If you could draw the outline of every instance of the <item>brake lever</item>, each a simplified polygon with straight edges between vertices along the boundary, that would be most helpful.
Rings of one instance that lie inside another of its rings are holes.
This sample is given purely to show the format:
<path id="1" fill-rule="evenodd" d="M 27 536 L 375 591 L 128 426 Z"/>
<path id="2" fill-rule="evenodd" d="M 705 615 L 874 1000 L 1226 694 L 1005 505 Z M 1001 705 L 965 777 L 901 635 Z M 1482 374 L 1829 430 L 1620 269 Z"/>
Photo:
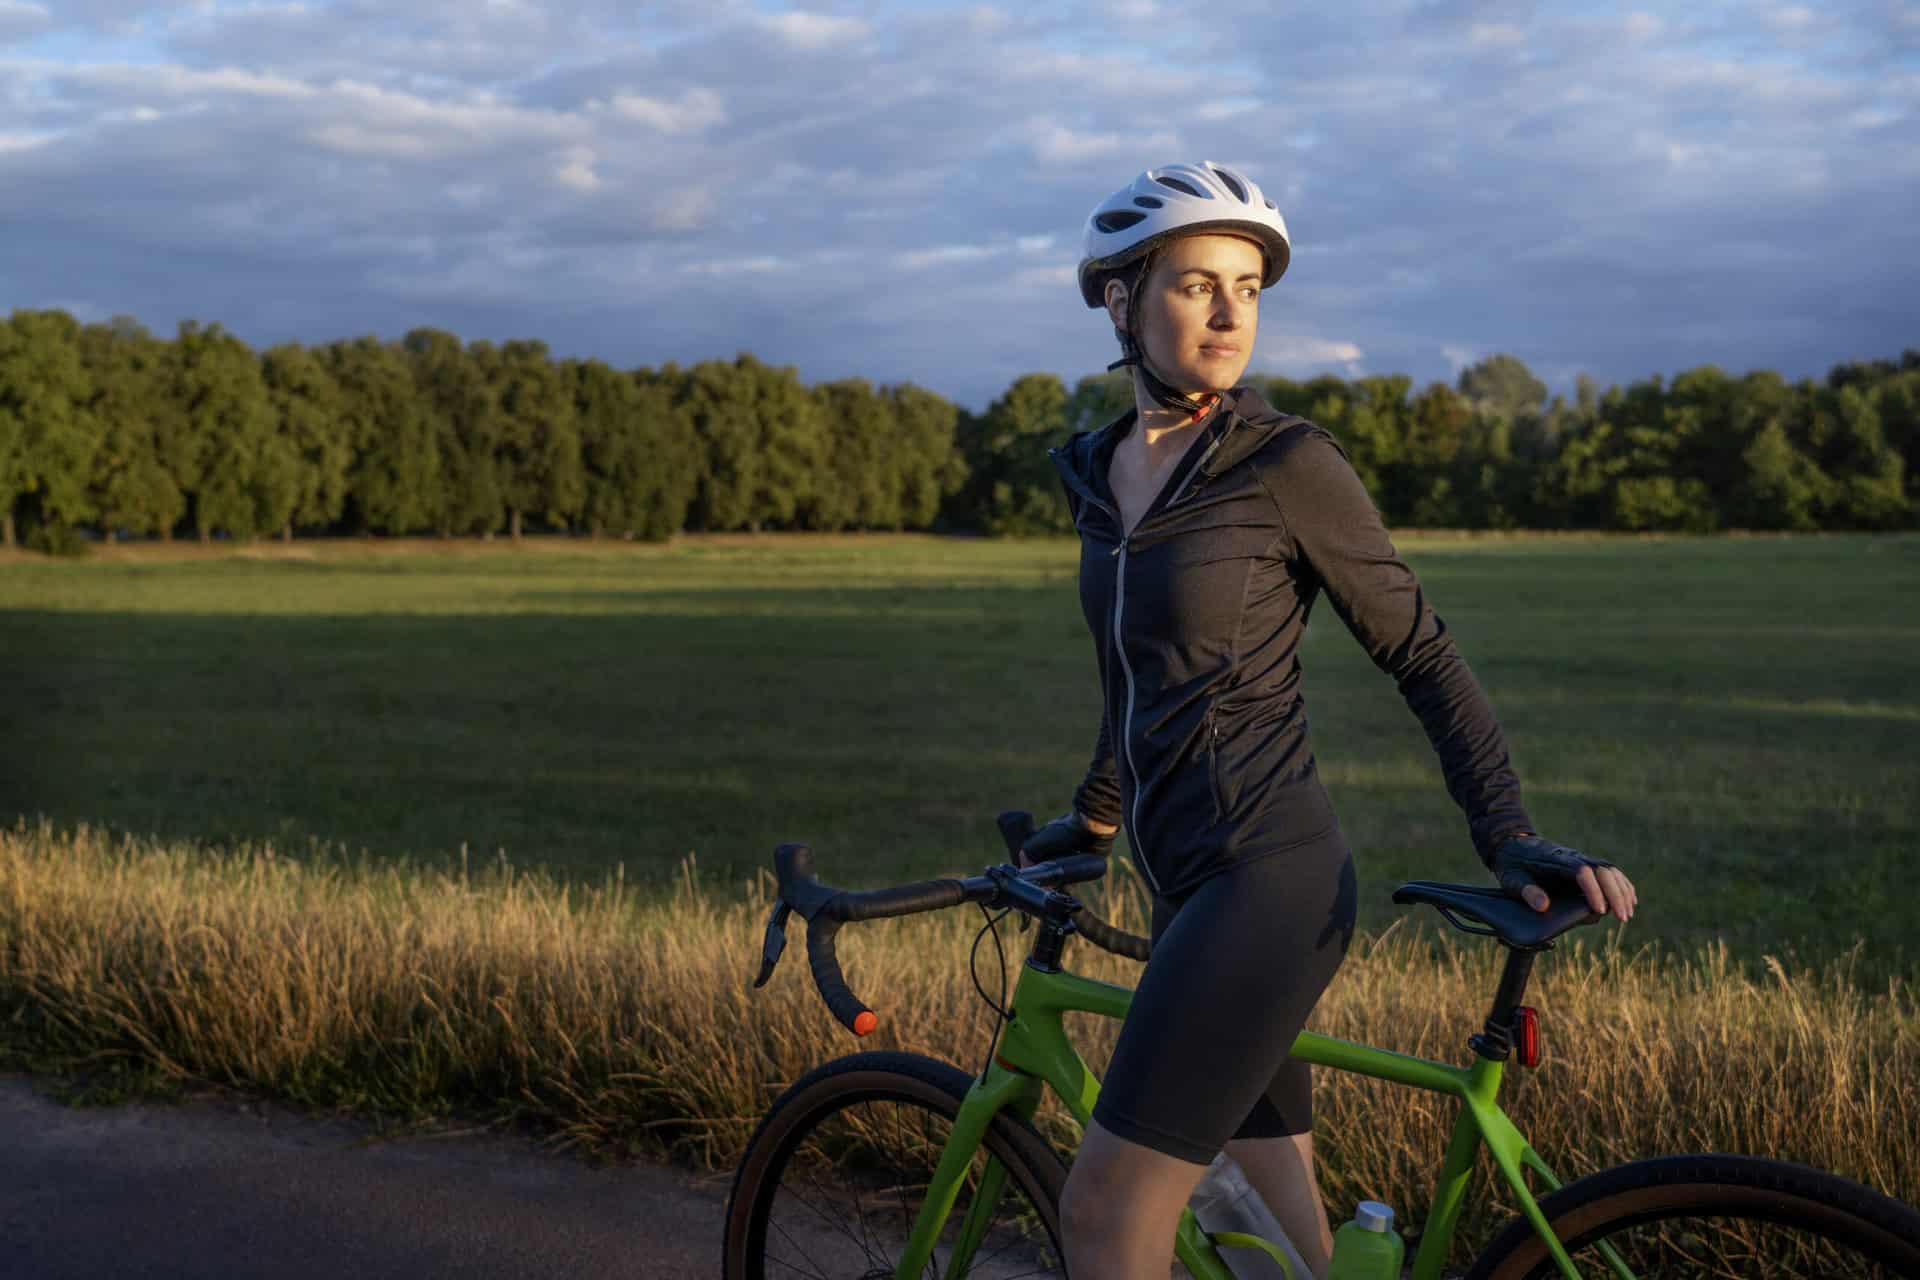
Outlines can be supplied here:
<path id="1" fill-rule="evenodd" d="M 763 944 L 762 962 L 759 972 L 752 985 L 756 989 L 765 986 L 783 953 L 786 941 L 785 928 L 786 919 L 793 909 L 788 903 L 782 901 L 776 904 L 767 924 Z"/>

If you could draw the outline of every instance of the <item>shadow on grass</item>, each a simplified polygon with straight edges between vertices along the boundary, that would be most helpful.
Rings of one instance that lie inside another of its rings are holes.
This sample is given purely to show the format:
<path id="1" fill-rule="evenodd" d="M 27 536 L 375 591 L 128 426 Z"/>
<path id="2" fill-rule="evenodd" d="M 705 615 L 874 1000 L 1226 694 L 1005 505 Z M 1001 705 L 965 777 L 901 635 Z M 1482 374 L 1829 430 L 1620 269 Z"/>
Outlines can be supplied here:
<path id="1" fill-rule="evenodd" d="M 1081 622 L 1056 591 L 1010 617 L 1002 587 L 994 611 L 943 610 L 940 620 L 888 611 L 895 589 L 866 593 L 856 620 L 818 613 L 819 592 L 756 591 L 661 612 L 320 616 L 263 616 L 15 611 L 6 615 L 10 675 L 0 774 L 0 809 L 172 837 L 305 844 L 309 837 L 384 854 L 444 856 L 460 847 L 594 874 L 624 860 L 630 873 L 664 876 L 689 852 L 717 871 L 750 869 L 781 839 L 836 838 L 870 866 L 934 868 L 953 864 L 959 818 L 1026 802 L 1036 806 L 1069 790 L 1099 711 Z M 970 592 L 920 593 L 950 604 Z"/>

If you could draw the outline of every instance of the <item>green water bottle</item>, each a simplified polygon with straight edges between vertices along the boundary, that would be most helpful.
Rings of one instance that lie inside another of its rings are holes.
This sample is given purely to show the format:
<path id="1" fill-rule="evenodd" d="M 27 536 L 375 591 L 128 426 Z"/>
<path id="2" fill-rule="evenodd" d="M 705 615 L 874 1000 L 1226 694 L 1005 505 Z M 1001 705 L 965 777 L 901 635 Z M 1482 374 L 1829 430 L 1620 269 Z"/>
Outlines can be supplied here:
<path id="1" fill-rule="evenodd" d="M 1336 1232 L 1327 1280 L 1401 1280 L 1405 1244 L 1393 1228 L 1394 1211 L 1378 1201 L 1363 1201 L 1357 1206 L 1354 1218 Z"/>

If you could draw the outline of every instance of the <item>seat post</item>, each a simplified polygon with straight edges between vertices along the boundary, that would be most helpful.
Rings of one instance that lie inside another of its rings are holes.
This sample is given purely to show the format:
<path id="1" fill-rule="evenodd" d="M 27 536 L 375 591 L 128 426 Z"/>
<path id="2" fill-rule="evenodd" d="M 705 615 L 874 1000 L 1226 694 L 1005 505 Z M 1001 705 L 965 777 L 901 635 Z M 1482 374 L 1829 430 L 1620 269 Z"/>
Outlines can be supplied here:
<path id="1" fill-rule="evenodd" d="M 1515 1008 L 1522 1000 L 1538 948 L 1509 947 L 1509 952 L 1491 1010 L 1481 1032 L 1470 1037 L 1469 1046 L 1482 1057 L 1504 1061 L 1510 1054 L 1512 1046 L 1511 1026 Z"/>

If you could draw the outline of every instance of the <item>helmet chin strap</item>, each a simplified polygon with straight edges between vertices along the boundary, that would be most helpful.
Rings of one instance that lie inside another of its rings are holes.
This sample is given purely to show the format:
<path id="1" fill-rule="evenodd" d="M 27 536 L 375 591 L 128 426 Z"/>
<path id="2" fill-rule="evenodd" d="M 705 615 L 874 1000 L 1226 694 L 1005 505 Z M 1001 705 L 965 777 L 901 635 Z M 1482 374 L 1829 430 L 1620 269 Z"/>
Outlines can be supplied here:
<path id="1" fill-rule="evenodd" d="M 1109 371 L 1129 366 L 1136 368 L 1149 397 L 1162 408 L 1185 415 L 1192 421 L 1196 421 L 1211 409 L 1218 397 L 1216 393 L 1186 393 L 1180 391 L 1160 378 L 1147 363 L 1142 353 L 1122 334 L 1123 345 L 1128 349 L 1122 358 L 1107 365 Z"/>
<path id="2" fill-rule="evenodd" d="M 1162 408 L 1188 416 L 1189 421 L 1196 421 L 1212 408 L 1218 397 L 1215 393 L 1188 394 L 1179 390 L 1158 376 L 1147 361 L 1143 347 L 1132 336 L 1139 330 L 1141 285 L 1150 273 L 1156 253 L 1150 253 L 1143 260 L 1129 292 L 1127 310 L 1127 328 L 1116 327 L 1115 333 L 1122 347 L 1122 357 L 1106 366 L 1109 372 L 1126 366 L 1135 368 L 1149 397 Z"/>

